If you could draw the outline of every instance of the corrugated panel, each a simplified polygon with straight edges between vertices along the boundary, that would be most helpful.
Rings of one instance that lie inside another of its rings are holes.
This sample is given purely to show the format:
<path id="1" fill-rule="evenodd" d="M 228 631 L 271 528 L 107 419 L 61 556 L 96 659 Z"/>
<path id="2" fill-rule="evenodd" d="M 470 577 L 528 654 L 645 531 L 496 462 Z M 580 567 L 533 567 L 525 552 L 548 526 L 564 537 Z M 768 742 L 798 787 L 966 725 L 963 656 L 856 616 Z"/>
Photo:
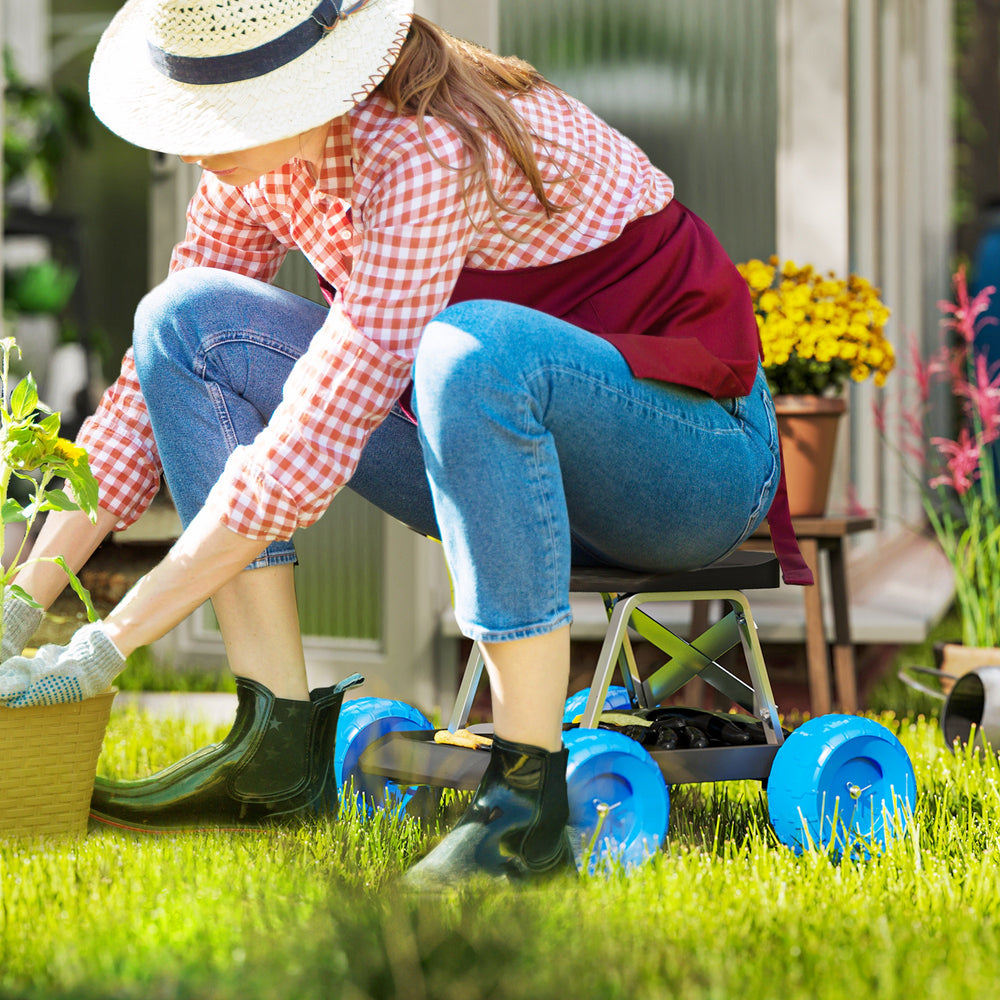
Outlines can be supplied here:
<path id="1" fill-rule="evenodd" d="M 710 223 L 734 259 L 771 254 L 775 243 L 775 160 L 777 125 L 775 0 L 532 0 L 505 0 L 500 9 L 501 50 L 528 60 L 557 85 L 584 101 L 606 120 L 638 143 L 656 164 L 674 179 L 678 198 Z"/>
<path id="2" fill-rule="evenodd" d="M 735 259 L 770 253 L 774 242 L 774 151 L 775 143 L 774 0 L 700 0 L 695 4 L 669 0 L 507 0 L 501 6 L 501 50 L 521 55 L 640 144 L 656 164 L 673 176 L 680 199 L 708 220 Z M 358 498 L 344 491 L 318 524 L 295 537 L 300 560 L 296 583 L 305 634 L 377 640 L 382 635 L 382 515 Z M 318 300 L 315 278 L 307 263 L 295 254 L 284 265 L 278 283 L 296 293 Z"/>
<path id="3" fill-rule="evenodd" d="M 366 501 L 345 489 L 317 523 L 295 534 L 295 543 L 299 561 L 294 575 L 301 629 L 304 636 L 380 642 L 382 638 L 384 583 L 381 568 L 383 564 L 383 515 Z M 219 629 L 210 603 L 202 608 L 204 628 Z"/>
<path id="4" fill-rule="evenodd" d="M 321 304 L 325 304 L 325 300 L 320 289 L 315 271 L 303 255 L 296 251 L 292 251 L 284 260 L 275 280 L 276 285 L 302 297 Z"/>
<path id="5" fill-rule="evenodd" d="M 382 637 L 383 591 L 381 568 L 383 563 L 383 515 L 367 502 L 346 490 L 341 492 L 319 522 L 295 535 L 299 564 L 296 574 L 296 586 L 302 631 L 306 635 L 379 641 Z M 298 295 L 322 301 L 315 274 L 305 259 L 297 253 L 286 258 L 276 283 Z"/>
<path id="6" fill-rule="evenodd" d="M 299 562 L 296 577 L 300 621 L 304 635 L 377 640 L 381 638 L 383 587 L 381 568 L 383 561 L 383 515 L 373 506 L 349 491 L 341 492 L 318 523 L 296 534 L 295 541 Z"/>

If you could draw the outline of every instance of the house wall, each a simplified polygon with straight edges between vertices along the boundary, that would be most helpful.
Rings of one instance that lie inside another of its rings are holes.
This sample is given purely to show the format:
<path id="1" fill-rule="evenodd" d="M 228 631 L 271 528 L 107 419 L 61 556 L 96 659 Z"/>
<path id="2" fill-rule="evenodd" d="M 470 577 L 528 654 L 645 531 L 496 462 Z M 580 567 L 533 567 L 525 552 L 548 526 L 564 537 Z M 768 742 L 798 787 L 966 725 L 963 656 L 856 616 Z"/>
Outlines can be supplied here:
<path id="1" fill-rule="evenodd" d="M 913 404 L 913 387 L 905 374 L 911 337 L 928 354 L 939 341 L 938 300 L 949 296 L 953 247 L 952 108 L 952 0 L 782 0 L 779 9 L 780 82 L 777 251 L 781 256 L 863 274 L 879 287 L 893 314 L 886 331 L 896 350 L 899 366 L 883 391 L 869 382 L 850 386 L 848 415 L 841 429 L 830 501 L 836 510 L 860 510 L 876 516 L 877 530 L 853 537 L 850 560 L 855 624 L 869 640 L 892 636 L 918 642 L 951 602 L 951 573 L 937 546 L 922 536 L 923 514 L 919 488 L 900 462 L 904 414 Z M 873 415 L 876 401 L 885 407 L 889 443 L 881 437 Z M 951 408 L 943 399 L 942 420 Z"/>
<path id="2" fill-rule="evenodd" d="M 937 337 L 937 300 L 947 293 L 951 243 L 951 0 L 704 0 L 697 4 L 671 0 L 625 0 L 612 6 L 598 0 L 506 0 L 500 11 L 501 48 L 526 57 L 556 83 L 582 99 L 638 143 L 676 182 L 678 197 L 709 221 L 734 260 L 771 254 L 843 273 L 854 270 L 881 286 L 893 314 L 888 333 L 902 359 L 909 335 L 928 345 Z M 918 493 L 879 438 L 871 415 L 876 391 L 867 383 L 850 389 L 850 415 L 841 433 L 831 500 L 832 509 L 862 507 L 880 516 L 880 534 L 863 537 L 861 545 L 875 546 L 921 518 Z M 898 414 L 904 402 L 891 400 L 889 412 Z"/>
<path id="3" fill-rule="evenodd" d="M 908 405 L 904 371 L 911 336 L 928 351 L 938 342 L 938 301 L 949 295 L 952 243 L 951 0 L 841 0 L 804 13 L 798 0 L 783 0 L 789 9 L 785 27 L 795 42 L 781 66 L 787 116 L 797 130 L 779 153 L 779 254 L 864 274 L 880 287 L 893 315 L 887 330 L 899 357 L 899 370 L 881 394 L 869 383 L 851 386 L 849 416 L 838 454 L 833 494 L 842 505 L 855 504 L 879 516 L 879 532 L 858 542 L 872 549 L 907 535 L 923 519 L 918 488 L 904 473 L 897 455 L 881 440 L 872 415 L 874 402 L 883 395 L 890 436 L 902 434 L 902 415 Z M 824 121 L 847 125 L 825 130 Z"/>
<path id="4" fill-rule="evenodd" d="M 3 46 L 9 48 L 23 77 L 30 82 L 39 83 L 47 81 L 50 63 L 49 54 L 49 21 L 47 0 L 0 0 L 0 18 Z"/>
<path id="5" fill-rule="evenodd" d="M 734 259 L 770 255 L 863 275 L 880 287 L 893 315 L 887 332 L 904 369 L 909 337 L 928 349 L 938 341 L 938 300 L 948 295 L 952 251 L 951 0 L 761 0 L 752 4 L 712 0 L 694 4 L 664 0 L 625 0 L 612 6 L 597 0 L 506 0 L 500 11 L 503 50 L 525 55 L 553 80 L 584 99 L 613 124 L 636 139 L 677 184 L 678 196 L 709 221 Z M 896 452 L 880 438 L 872 413 L 877 398 L 884 394 L 890 434 L 900 436 L 908 401 L 901 372 L 882 394 L 869 382 L 849 388 L 849 414 L 841 427 L 830 506 L 833 511 L 863 511 L 876 515 L 878 530 L 852 538 L 852 576 L 882 603 L 870 606 L 872 633 L 903 610 L 915 640 L 949 602 L 950 578 L 921 539 L 922 511 L 918 487 L 904 472 Z M 798 595 L 782 595 L 785 618 L 798 616 Z M 920 582 L 907 578 L 913 563 L 932 568 Z"/>

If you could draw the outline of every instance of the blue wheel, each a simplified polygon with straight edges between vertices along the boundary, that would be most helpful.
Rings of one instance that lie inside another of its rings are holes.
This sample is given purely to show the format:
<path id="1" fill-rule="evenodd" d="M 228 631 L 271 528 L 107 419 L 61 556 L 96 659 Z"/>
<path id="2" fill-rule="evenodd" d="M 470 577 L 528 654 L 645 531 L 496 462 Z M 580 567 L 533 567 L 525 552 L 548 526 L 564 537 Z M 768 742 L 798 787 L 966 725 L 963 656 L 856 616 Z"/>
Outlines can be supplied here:
<path id="1" fill-rule="evenodd" d="M 574 723 L 585 710 L 590 691 L 589 686 L 572 695 L 565 701 L 563 723 Z M 606 695 L 603 707 L 603 711 L 611 711 L 628 709 L 632 707 L 628 691 L 622 686 L 610 686 Z"/>
<path id="2" fill-rule="evenodd" d="M 563 738 L 569 752 L 567 775 L 571 834 L 579 865 L 586 865 L 591 873 L 608 864 L 621 863 L 628 869 L 641 864 L 656 853 L 666 833 L 669 816 L 669 796 L 661 770 L 646 750 L 637 742 L 618 732 L 594 729 L 576 729 L 564 733 Z"/>
<path id="3" fill-rule="evenodd" d="M 791 733 L 776 754 L 768 779 L 767 796 L 771 823 L 781 842 L 798 853 L 814 848 L 841 853 L 852 845 L 859 845 L 863 853 L 874 844 L 882 845 L 905 830 L 916 800 L 915 772 L 904 748 L 889 730 L 873 720 L 852 716 L 830 715 L 813 718 Z"/>
<path id="4" fill-rule="evenodd" d="M 384 735 L 396 731 L 431 729 L 431 723 L 421 712 L 403 702 L 371 697 L 362 697 L 345 702 L 339 715 L 334 762 L 335 781 L 342 797 L 347 796 L 352 786 L 356 805 L 364 813 L 376 808 L 405 809 L 416 789 L 400 785 L 382 776 L 363 773 L 358 762 L 365 749 Z"/>

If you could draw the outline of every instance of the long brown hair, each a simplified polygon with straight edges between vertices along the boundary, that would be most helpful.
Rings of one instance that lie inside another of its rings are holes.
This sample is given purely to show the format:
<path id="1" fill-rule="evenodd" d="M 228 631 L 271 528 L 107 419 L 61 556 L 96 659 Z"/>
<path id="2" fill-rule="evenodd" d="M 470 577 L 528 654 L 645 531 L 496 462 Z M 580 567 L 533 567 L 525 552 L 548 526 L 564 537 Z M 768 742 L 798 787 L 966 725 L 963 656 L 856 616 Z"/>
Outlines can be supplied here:
<path id="1" fill-rule="evenodd" d="M 545 189 L 529 129 L 506 99 L 549 84 L 531 65 L 514 57 L 503 57 L 452 36 L 419 15 L 414 15 L 406 40 L 395 63 L 377 89 L 393 104 L 399 114 L 416 117 L 421 135 L 426 138 L 425 116 L 442 120 L 455 128 L 472 161 L 464 169 L 467 185 L 484 184 L 492 213 L 509 207 L 500 197 L 489 176 L 488 149 L 482 132 L 492 132 L 527 179 L 546 216 L 550 217 L 568 207 L 552 202 Z"/>

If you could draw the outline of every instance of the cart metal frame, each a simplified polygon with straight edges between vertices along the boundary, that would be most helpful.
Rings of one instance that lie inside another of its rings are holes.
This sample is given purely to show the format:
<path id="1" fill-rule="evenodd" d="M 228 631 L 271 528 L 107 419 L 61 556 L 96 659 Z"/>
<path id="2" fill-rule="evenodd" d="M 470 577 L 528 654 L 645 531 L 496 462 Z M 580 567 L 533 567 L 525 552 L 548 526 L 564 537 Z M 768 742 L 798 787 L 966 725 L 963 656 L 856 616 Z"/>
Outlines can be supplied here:
<path id="1" fill-rule="evenodd" d="M 767 743 L 758 745 L 651 751 L 668 785 L 746 779 L 766 781 L 784 737 L 746 591 L 779 587 L 779 565 L 773 553 L 740 550 L 702 570 L 660 574 L 598 568 L 574 569 L 571 578 L 570 592 L 601 593 L 608 616 L 608 624 L 580 727 L 595 728 L 616 668 L 635 708 L 649 708 L 659 704 L 697 676 L 761 722 Z M 430 785 L 475 790 L 485 770 L 489 755 L 477 750 L 435 743 L 433 730 L 390 732 L 364 749 L 360 761 L 361 770 L 407 785 Z M 657 604 L 693 601 L 722 601 L 730 610 L 700 635 L 690 640 L 675 633 L 657 618 Z M 473 645 L 447 726 L 451 732 L 465 728 L 482 678 L 484 662 L 477 643 Z M 639 675 L 629 630 L 667 655 L 667 661 L 645 679 Z M 722 656 L 739 645 L 751 682 L 747 683 L 718 662 Z M 490 734 L 492 725 L 474 725 L 472 731 Z"/>

